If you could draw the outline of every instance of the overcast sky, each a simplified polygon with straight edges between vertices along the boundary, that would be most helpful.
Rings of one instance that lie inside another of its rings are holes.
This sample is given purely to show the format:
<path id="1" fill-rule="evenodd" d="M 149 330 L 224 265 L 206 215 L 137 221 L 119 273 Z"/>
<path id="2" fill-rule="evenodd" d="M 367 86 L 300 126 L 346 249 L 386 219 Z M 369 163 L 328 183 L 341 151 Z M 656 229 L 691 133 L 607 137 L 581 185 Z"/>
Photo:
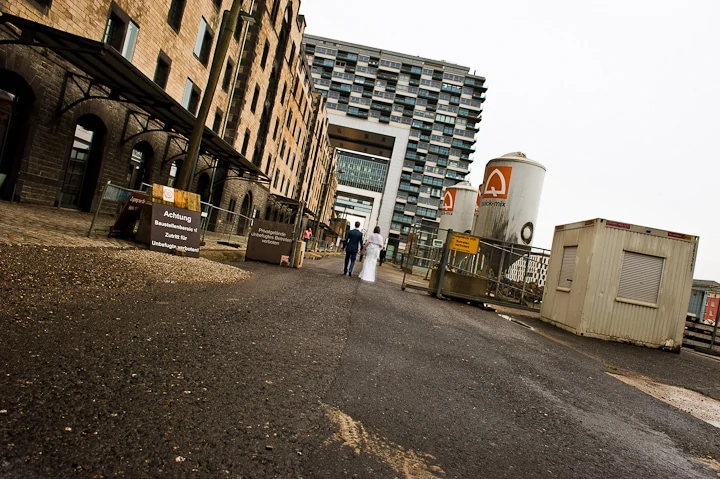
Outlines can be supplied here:
<path id="1" fill-rule="evenodd" d="M 720 172 L 717 143 L 720 138 L 720 0 L 468 0 L 444 1 L 367 0 L 351 3 L 335 0 L 303 0 L 300 13 L 306 15 L 307 33 L 464 65 L 487 79 L 488 91 L 469 180 L 479 186 L 487 161 L 509 152 L 520 151 L 547 167 L 534 245 L 550 249 L 554 226 L 597 217 L 700 236 L 700 247 L 694 277 L 720 281 L 720 210 L 716 194 L 720 189 Z"/>

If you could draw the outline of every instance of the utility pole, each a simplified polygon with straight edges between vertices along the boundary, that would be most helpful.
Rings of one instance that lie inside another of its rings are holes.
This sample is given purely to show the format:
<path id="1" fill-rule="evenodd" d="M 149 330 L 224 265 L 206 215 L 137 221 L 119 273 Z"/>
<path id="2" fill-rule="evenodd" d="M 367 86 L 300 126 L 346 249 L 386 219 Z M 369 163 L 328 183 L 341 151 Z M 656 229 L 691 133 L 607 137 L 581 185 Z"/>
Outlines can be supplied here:
<path id="1" fill-rule="evenodd" d="M 234 0 L 217 42 L 206 87 L 198 113 L 192 134 L 190 138 L 187 152 L 176 181 L 177 189 L 188 190 L 192 187 L 192 182 L 196 169 L 206 121 L 211 106 L 233 33 L 235 27 L 241 14 L 241 8 L 242 0 Z M 255 21 L 249 14 L 242 12 L 242 17 L 248 21 Z"/>

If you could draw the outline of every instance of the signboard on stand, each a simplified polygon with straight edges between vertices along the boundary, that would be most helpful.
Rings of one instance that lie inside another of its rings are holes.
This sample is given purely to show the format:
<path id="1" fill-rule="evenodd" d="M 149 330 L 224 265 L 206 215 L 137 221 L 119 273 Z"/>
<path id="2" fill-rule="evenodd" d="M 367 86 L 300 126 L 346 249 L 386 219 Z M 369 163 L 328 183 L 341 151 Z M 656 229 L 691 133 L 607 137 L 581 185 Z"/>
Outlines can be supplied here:
<path id="1" fill-rule="evenodd" d="M 255 219 L 253 223 L 247 243 L 246 260 L 251 260 L 260 261 L 277 264 L 281 264 L 284 256 L 289 258 L 291 254 L 295 225 Z"/>
<path id="2" fill-rule="evenodd" d="M 145 204 L 142 211 L 136 240 L 148 244 L 152 251 L 171 253 L 178 251 L 184 252 L 186 256 L 199 257 L 201 236 L 201 227 L 200 196 L 195 193 L 175 189 L 159 184 L 153 184 L 152 193 L 152 204 Z"/>
<path id="3" fill-rule="evenodd" d="M 151 237 L 150 250 L 169 253 L 173 253 L 175 250 L 184 251 L 187 256 L 194 257 L 199 257 L 200 249 L 200 212 L 192 211 L 154 202 L 152 206 L 151 229 Z"/>
<path id="4" fill-rule="evenodd" d="M 150 199 L 149 195 L 136 191 L 131 191 L 129 197 L 125 203 L 122 210 L 116 219 L 108 235 L 110 237 L 128 238 L 132 237 L 136 223 L 140 216 L 143 207 Z"/>

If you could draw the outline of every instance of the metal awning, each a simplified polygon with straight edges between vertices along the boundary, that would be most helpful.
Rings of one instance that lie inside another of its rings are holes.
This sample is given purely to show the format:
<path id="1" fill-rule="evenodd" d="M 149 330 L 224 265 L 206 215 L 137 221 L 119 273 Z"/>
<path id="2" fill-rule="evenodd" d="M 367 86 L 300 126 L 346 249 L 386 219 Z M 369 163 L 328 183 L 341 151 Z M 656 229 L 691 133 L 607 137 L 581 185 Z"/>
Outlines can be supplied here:
<path id="1" fill-rule="evenodd" d="M 292 198 L 286 197 L 276 194 L 271 194 L 269 199 L 275 203 L 282 204 L 294 207 L 300 206 L 300 201 Z"/>
<path id="2" fill-rule="evenodd" d="M 108 99 L 128 102 L 141 108 L 153 118 L 163 123 L 165 131 L 173 131 L 187 138 L 191 135 L 196 120 L 195 116 L 174 99 L 113 48 L 104 43 L 59 30 L 16 16 L 0 12 L 0 25 L 11 26 L 8 31 L 17 35 L 16 39 L 0 40 L 0 44 L 17 44 L 35 47 L 48 48 L 89 76 L 94 83 L 105 87 L 111 91 Z M 204 130 L 201 147 L 201 152 L 217 158 L 220 162 L 266 179 L 266 175 L 237 151 L 227 142 L 206 126 Z"/>

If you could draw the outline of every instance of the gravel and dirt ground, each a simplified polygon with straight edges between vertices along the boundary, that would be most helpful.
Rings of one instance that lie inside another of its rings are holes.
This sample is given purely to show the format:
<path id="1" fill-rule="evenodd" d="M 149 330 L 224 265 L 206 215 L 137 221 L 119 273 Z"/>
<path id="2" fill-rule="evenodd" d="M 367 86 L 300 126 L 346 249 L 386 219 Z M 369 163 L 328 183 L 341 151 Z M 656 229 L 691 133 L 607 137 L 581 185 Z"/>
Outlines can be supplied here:
<path id="1" fill-rule="evenodd" d="M 720 361 L 686 353 L 674 354 L 576 337 L 528 317 L 520 317 L 526 327 L 475 307 L 434 299 L 424 294 L 400 291 L 397 270 L 381 267 L 377 284 L 367 284 L 342 276 L 340 257 L 307 262 L 301 271 L 257 263 L 226 265 L 141 251 L 18 246 L 0 246 L 0 478 L 112 477 L 361 478 L 592 477 L 719 477 L 720 430 L 611 376 L 642 377 L 704 393 L 707 400 L 720 398 Z"/>

